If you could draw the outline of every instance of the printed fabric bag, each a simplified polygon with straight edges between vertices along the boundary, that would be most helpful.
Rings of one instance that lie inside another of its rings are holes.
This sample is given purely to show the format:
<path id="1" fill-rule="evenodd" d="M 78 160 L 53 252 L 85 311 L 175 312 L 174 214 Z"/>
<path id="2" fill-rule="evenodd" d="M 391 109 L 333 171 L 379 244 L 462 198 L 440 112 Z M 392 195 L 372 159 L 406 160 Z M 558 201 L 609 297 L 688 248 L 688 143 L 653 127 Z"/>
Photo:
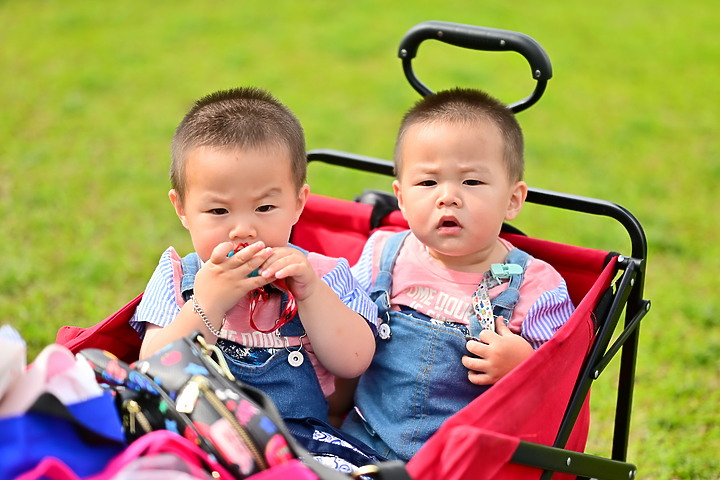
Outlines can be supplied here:
<path id="1" fill-rule="evenodd" d="M 85 349 L 78 353 L 92 366 L 99 382 L 110 385 L 115 392 L 116 405 L 121 417 L 127 441 L 131 442 L 148 433 L 158 430 L 167 430 L 177 433 L 200 447 L 237 479 L 313 478 L 327 480 L 348 480 L 348 475 L 331 469 L 314 460 L 311 455 L 295 441 L 271 400 L 261 391 L 236 380 L 228 368 L 222 353 L 216 346 L 207 344 L 201 334 L 195 332 L 189 336 L 175 341 L 147 359 L 127 364 L 106 351 L 97 349 Z M 360 468 L 374 478 L 406 480 L 410 478 L 400 462 L 384 462 Z"/>
<path id="2" fill-rule="evenodd" d="M 129 365 L 101 349 L 84 349 L 78 354 L 86 359 L 94 369 L 99 382 L 113 386 L 127 441 L 130 442 L 149 432 L 162 429 L 176 432 L 195 443 L 215 458 L 237 478 L 243 478 L 296 458 L 288 443 L 289 436 L 275 408 L 260 391 L 236 381 L 228 369 L 222 354 L 214 345 L 208 345 L 198 332 L 177 340 L 147 359 Z"/>

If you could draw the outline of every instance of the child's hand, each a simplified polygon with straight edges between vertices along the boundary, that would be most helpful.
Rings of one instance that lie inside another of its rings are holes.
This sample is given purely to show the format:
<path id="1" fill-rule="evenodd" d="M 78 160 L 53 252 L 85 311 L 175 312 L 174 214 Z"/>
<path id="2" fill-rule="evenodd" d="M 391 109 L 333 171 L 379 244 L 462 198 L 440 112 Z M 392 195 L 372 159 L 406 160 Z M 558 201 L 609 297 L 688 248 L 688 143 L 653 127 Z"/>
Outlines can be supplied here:
<path id="1" fill-rule="evenodd" d="M 306 255 L 298 249 L 290 247 L 277 247 L 272 249 L 272 254 L 263 264 L 260 269 L 260 276 L 271 282 L 277 279 L 285 280 L 286 285 L 297 301 L 302 301 L 308 298 L 313 292 L 316 282 L 320 280 L 307 259 Z"/>
<path id="2" fill-rule="evenodd" d="M 485 330 L 478 335 L 480 342 L 473 340 L 468 341 L 467 346 L 468 351 L 481 358 L 475 358 L 468 356 L 463 356 L 462 361 L 463 365 L 470 370 L 468 377 L 471 383 L 478 385 L 489 385 L 494 384 L 533 353 L 533 349 L 529 343 L 519 335 L 514 334 L 505 324 L 502 317 L 497 317 L 496 322 L 496 332 Z"/>
<path id="3" fill-rule="evenodd" d="M 228 253 L 234 250 L 235 246 L 228 241 L 217 246 L 213 251 L 210 258 L 197 273 L 194 288 L 195 295 L 205 312 L 212 318 L 221 318 L 245 296 L 252 290 L 263 286 L 272 280 L 260 276 L 251 276 L 252 272 L 262 265 L 272 254 L 272 249 L 268 248 L 261 242 L 257 242 L 246 247 L 228 258 Z"/>

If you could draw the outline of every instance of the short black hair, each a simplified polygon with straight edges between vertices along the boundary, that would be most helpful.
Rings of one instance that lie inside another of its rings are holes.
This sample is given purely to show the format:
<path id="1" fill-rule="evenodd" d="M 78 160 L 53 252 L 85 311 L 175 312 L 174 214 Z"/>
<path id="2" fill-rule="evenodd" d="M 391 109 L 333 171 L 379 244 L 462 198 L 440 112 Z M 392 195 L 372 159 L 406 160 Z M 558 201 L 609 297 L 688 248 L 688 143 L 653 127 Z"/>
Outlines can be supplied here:
<path id="1" fill-rule="evenodd" d="M 409 127 L 418 124 L 430 124 L 438 122 L 447 123 L 476 123 L 483 120 L 490 121 L 498 127 L 504 142 L 505 159 L 508 175 L 511 181 L 521 181 L 524 174 L 524 140 L 522 130 L 513 112 L 503 103 L 481 90 L 465 88 L 454 88 L 429 95 L 418 101 L 404 116 L 401 123 L 396 142 L 394 155 L 395 161 L 395 175 L 399 175 L 402 167 L 401 152 L 405 135 Z"/>
<path id="2" fill-rule="evenodd" d="M 182 201 L 186 190 L 185 165 L 187 156 L 193 149 L 204 146 L 223 148 L 256 148 L 265 145 L 275 145 L 287 147 L 291 157 L 293 177 L 298 190 L 305 183 L 307 174 L 307 161 L 304 131 L 297 117 L 283 104 L 267 91 L 256 87 L 244 87 L 217 91 L 203 97 L 195 102 L 176 129 L 171 146 L 171 162 L 170 175 L 172 187 Z"/>

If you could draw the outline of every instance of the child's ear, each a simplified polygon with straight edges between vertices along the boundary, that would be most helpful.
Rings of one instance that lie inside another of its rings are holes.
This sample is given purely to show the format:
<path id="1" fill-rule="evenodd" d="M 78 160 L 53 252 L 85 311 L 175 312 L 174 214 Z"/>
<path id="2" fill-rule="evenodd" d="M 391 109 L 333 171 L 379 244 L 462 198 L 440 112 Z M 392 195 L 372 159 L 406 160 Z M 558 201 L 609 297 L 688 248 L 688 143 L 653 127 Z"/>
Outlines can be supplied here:
<path id="1" fill-rule="evenodd" d="M 507 210 L 505 220 L 513 220 L 520 212 L 524 204 L 528 190 L 527 184 L 523 181 L 517 181 L 512 188 Z"/>
<path id="2" fill-rule="evenodd" d="M 168 194 L 170 200 L 176 212 L 176 213 L 182 224 L 187 230 L 188 227 L 186 221 L 186 217 L 183 205 L 181 200 L 177 192 L 173 189 L 171 189 Z"/>
<path id="3" fill-rule="evenodd" d="M 298 197 L 297 199 L 295 221 L 293 222 L 293 226 L 298 221 L 303 211 L 308 199 L 310 191 L 310 187 L 308 184 L 304 184 L 298 193 Z"/>
<path id="4" fill-rule="evenodd" d="M 404 201 L 401 188 L 400 186 L 400 182 L 397 180 L 393 180 L 392 185 L 393 191 L 398 201 L 398 205 L 400 209 L 404 216 Z"/>

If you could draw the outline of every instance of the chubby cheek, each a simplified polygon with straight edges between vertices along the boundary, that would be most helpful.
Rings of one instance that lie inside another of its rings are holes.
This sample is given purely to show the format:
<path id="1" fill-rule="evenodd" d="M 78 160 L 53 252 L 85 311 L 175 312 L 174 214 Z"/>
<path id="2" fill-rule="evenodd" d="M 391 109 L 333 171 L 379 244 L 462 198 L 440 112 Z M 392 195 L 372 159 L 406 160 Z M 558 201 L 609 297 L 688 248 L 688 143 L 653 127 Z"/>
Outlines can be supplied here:
<path id="1" fill-rule="evenodd" d="M 413 198 L 410 196 L 406 196 L 403 207 L 401 210 L 405 218 L 413 230 L 421 229 L 422 227 L 424 230 L 431 221 L 433 208 L 433 202 L 421 197 L 417 198 Z"/>
<path id="2" fill-rule="evenodd" d="M 435 224 L 430 215 L 426 214 L 419 214 L 416 205 L 415 208 L 410 208 L 411 214 L 405 214 L 405 217 L 408 222 L 410 228 L 418 235 L 423 235 L 435 230 Z"/>
<path id="3" fill-rule="evenodd" d="M 191 236 L 194 249 L 204 263 L 209 260 L 215 247 L 221 243 L 228 241 L 227 235 L 212 235 L 211 232 L 205 231 L 201 233 L 197 232 Z"/>
<path id="4" fill-rule="evenodd" d="M 193 239 L 193 246 L 195 251 L 203 262 L 207 262 L 210 259 L 214 246 L 212 246 L 208 243 L 198 242 Z"/>

